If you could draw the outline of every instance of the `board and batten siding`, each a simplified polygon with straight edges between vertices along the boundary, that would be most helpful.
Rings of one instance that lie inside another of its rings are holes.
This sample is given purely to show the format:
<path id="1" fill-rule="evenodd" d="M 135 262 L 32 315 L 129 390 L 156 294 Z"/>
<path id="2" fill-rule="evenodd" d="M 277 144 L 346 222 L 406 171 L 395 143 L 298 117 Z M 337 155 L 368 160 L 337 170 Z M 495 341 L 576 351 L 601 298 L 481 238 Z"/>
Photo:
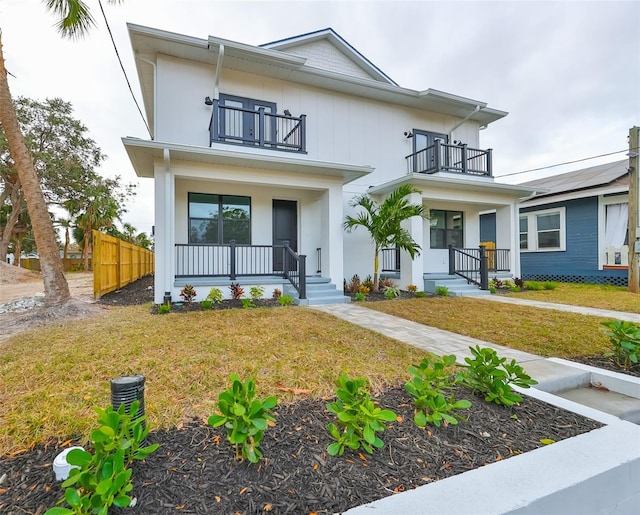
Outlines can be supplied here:
<path id="1" fill-rule="evenodd" d="M 544 251 L 534 252 L 520 251 L 522 279 L 528 280 L 546 280 L 568 282 L 600 283 L 626 286 L 627 270 L 603 270 L 599 269 L 598 257 L 599 253 L 598 240 L 598 200 L 596 196 L 562 202 L 551 203 L 538 206 L 520 209 L 520 214 L 556 208 L 565 207 L 566 251 Z"/>

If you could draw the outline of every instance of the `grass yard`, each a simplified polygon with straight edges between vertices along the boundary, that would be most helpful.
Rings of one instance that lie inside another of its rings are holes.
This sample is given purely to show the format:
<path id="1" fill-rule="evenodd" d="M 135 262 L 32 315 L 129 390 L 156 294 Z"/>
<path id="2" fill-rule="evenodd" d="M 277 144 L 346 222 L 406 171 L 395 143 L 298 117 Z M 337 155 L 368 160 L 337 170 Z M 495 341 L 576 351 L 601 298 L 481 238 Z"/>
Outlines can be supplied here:
<path id="1" fill-rule="evenodd" d="M 634 313 L 640 313 L 640 294 L 629 292 L 627 288 L 607 285 L 558 283 L 558 287 L 554 290 L 525 291 L 516 293 L 508 293 L 509 296 L 532 300 L 559 303 L 613 310 Z"/>
<path id="2" fill-rule="evenodd" d="M 260 396 L 276 394 L 280 403 L 293 400 L 294 394 L 280 391 L 278 386 L 311 390 L 313 397 L 333 396 L 335 379 L 342 373 L 368 377 L 373 387 L 408 379 L 407 366 L 420 361 L 425 353 L 407 345 L 315 311 L 295 308 L 243 309 L 182 314 L 150 315 L 149 305 L 110 309 L 106 316 L 52 325 L 17 335 L 0 346 L 0 457 L 22 450 L 33 444 L 75 436 L 87 436 L 95 424 L 94 406 L 105 407 L 110 404 L 110 378 L 138 373 L 146 377 L 146 411 L 153 428 L 172 427 L 191 416 L 206 418 L 214 412 L 217 396 L 227 385 L 229 374 L 236 373 L 242 377 L 256 376 Z"/>
<path id="3" fill-rule="evenodd" d="M 500 303 L 465 297 L 430 297 L 430 298 L 364 303 L 366 307 L 420 323 L 531 353 L 564 358 L 600 354 L 609 349 L 609 340 L 600 332 L 600 322 L 606 319 L 566 312 Z"/>

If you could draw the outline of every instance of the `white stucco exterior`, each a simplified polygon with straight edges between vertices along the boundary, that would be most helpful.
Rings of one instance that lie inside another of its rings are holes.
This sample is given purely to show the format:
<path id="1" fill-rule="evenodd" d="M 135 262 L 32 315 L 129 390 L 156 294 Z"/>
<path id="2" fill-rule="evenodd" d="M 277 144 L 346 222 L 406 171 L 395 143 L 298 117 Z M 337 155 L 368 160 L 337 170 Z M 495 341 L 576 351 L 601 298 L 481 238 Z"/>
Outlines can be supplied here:
<path id="1" fill-rule="evenodd" d="M 462 211 L 464 215 L 464 246 L 479 246 L 479 212 L 496 209 L 498 224 L 497 246 L 511 250 L 512 271 L 517 271 L 517 201 L 529 190 L 495 183 L 493 178 L 454 173 L 408 174 L 405 157 L 414 152 L 414 132 L 436 133 L 479 150 L 479 129 L 507 114 L 489 107 L 485 103 L 432 90 L 414 91 L 399 87 L 330 29 L 257 48 L 211 37 L 207 41 L 130 24 L 129 28 L 148 117 L 154 130 L 153 140 L 146 141 L 127 138 L 123 140 L 138 175 L 155 180 L 156 302 L 161 302 L 166 291 L 177 297 L 175 245 L 189 244 L 188 193 L 243 196 L 251 199 L 251 245 L 271 245 L 273 241 L 272 201 L 278 200 L 296 201 L 298 253 L 308 256 L 307 274 L 319 272 L 341 288 L 344 277 L 373 274 L 373 248 L 363 228 L 346 235 L 342 227 L 345 215 L 352 209 L 348 204 L 354 196 L 368 192 L 381 201 L 397 185 L 408 182 L 422 191 L 412 199 L 430 209 Z M 305 152 L 285 152 L 267 147 L 210 140 L 209 125 L 220 94 L 275 104 L 275 114 L 291 113 L 294 118 L 305 114 Z M 429 220 L 411 219 L 406 226 L 424 251 L 414 260 L 401 255 L 400 283 L 422 286 L 422 273 L 448 271 L 447 249 L 431 249 Z"/>

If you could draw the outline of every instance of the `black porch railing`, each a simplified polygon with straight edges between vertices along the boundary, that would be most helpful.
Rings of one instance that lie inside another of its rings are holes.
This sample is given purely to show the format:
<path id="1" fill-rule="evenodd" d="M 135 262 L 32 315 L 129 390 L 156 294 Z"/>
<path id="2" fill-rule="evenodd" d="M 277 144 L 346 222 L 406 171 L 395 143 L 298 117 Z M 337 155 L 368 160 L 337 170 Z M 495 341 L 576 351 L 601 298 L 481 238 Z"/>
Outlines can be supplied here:
<path id="1" fill-rule="evenodd" d="M 458 275 L 479 286 L 484 290 L 488 289 L 488 278 L 490 272 L 510 271 L 510 262 L 509 249 L 487 249 L 484 245 L 477 248 L 471 248 L 459 249 L 449 245 L 449 275 Z"/>
<path id="2" fill-rule="evenodd" d="M 492 177 L 492 149 L 485 150 L 470 148 L 466 144 L 460 145 L 445 144 L 437 139 L 433 145 L 412 154 L 406 156 L 407 173 L 421 173 L 430 174 L 443 171 L 457 173 Z"/>
<path id="3" fill-rule="evenodd" d="M 226 244 L 176 244 L 176 278 L 215 277 L 228 277 L 232 281 L 242 276 L 280 276 L 288 280 L 298 292 L 300 299 L 306 299 L 306 256 L 297 254 L 286 242 L 282 245 L 249 245 L 232 243 Z"/>
<path id="4" fill-rule="evenodd" d="M 400 249 L 395 247 L 393 248 L 386 248 L 381 250 L 380 256 L 381 262 L 381 272 L 400 272 Z"/>
<path id="5" fill-rule="evenodd" d="M 264 107 L 260 107 L 257 111 L 235 107 L 220 105 L 219 100 L 214 100 L 212 116 L 209 127 L 210 135 L 210 143 L 219 142 L 302 153 L 306 152 L 306 115 L 296 117 L 266 112 Z"/>

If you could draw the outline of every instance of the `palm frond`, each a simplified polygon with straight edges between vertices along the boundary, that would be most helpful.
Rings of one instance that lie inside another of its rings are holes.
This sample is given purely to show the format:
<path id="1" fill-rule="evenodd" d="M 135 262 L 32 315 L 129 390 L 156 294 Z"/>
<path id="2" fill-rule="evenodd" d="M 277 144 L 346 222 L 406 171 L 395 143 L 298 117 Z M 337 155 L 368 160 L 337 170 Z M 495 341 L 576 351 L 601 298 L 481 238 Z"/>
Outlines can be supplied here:
<path id="1" fill-rule="evenodd" d="M 81 0 L 45 0 L 47 9 L 53 13 L 58 19 L 55 25 L 58 31 L 65 37 L 75 39 L 83 37 L 95 23 L 88 6 Z"/>

